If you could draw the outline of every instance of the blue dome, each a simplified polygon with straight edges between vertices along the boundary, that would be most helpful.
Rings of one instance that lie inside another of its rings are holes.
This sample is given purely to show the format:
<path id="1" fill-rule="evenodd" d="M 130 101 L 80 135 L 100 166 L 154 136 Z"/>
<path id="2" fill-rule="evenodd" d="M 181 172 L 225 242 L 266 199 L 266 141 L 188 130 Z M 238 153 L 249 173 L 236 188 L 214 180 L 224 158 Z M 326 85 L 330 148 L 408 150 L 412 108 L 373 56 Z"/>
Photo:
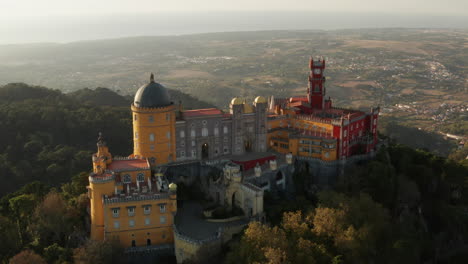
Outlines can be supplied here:
<path id="1" fill-rule="evenodd" d="M 155 75 L 151 74 L 150 82 L 140 87 L 137 92 L 134 99 L 134 105 L 137 107 L 153 108 L 158 107 L 163 107 L 171 105 L 170 97 L 168 92 L 166 88 L 162 85 L 154 81 L 154 76 Z"/>

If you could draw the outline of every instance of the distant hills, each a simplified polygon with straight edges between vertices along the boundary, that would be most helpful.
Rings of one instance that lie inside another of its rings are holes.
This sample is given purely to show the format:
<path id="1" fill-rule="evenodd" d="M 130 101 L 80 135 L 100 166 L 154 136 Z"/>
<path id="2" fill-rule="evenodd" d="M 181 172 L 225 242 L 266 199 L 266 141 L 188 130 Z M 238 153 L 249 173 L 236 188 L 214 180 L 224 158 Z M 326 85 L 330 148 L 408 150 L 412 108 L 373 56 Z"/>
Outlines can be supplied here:
<path id="1" fill-rule="evenodd" d="M 52 97 L 59 97 L 66 98 L 85 105 L 100 106 L 130 107 L 134 97 L 127 95 L 128 96 L 119 95 L 118 93 L 107 88 L 100 87 L 93 89 L 85 88 L 64 94 L 58 90 L 54 90 L 39 86 L 32 86 L 22 83 L 12 83 L 0 87 L 0 101 L 9 102 L 22 101 L 27 100 L 46 99 Z M 182 103 L 185 109 L 209 108 L 214 107 L 213 105 L 202 101 L 180 91 L 169 89 L 171 99 L 175 104 Z"/>

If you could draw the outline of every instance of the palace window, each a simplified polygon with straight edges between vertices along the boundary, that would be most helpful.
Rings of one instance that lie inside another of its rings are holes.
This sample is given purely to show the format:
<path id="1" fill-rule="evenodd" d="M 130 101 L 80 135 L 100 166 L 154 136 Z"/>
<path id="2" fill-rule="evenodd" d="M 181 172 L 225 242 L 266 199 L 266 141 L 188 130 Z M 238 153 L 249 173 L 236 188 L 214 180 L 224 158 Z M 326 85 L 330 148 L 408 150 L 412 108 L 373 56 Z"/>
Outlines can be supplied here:
<path id="1" fill-rule="evenodd" d="M 114 229 L 116 229 L 120 228 L 120 222 L 118 221 L 114 221 Z"/>
<path id="2" fill-rule="evenodd" d="M 160 207 L 160 211 L 161 213 L 165 213 L 166 211 L 166 205 L 164 204 L 160 204 L 159 207 Z"/>
<path id="3" fill-rule="evenodd" d="M 203 129 L 202 127 L 202 135 L 203 137 L 207 137 L 208 135 L 208 130 L 205 126 Z"/>
<path id="4" fill-rule="evenodd" d="M 194 137 L 196 137 L 196 132 L 193 128 L 191 131 L 191 135 L 192 139 Z"/>
<path id="5" fill-rule="evenodd" d="M 169 121 L 170 121 L 171 117 L 171 116 L 168 112 L 166 115 L 166 120 Z"/>
<path id="6" fill-rule="evenodd" d="M 145 225 L 150 225 L 150 218 L 145 218 Z"/>
<path id="7" fill-rule="evenodd" d="M 224 148 L 224 152 L 226 155 L 229 151 L 227 147 Z"/>
<path id="8" fill-rule="evenodd" d="M 196 158 L 196 150 L 192 150 L 192 158 Z"/>
<path id="9" fill-rule="evenodd" d="M 149 140 L 153 142 L 154 140 L 155 142 L 155 137 L 153 133 L 152 132 L 149 136 Z"/>
<path id="10" fill-rule="evenodd" d="M 134 227 L 135 225 L 135 220 L 131 219 L 129 221 L 129 227 Z"/>
<path id="11" fill-rule="evenodd" d="M 140 182 L 144 182 L 145 181 L 145 177 L 143 173 L 138 173 L 137 177 L 137 181 Z"/>
<path id="12" fill-rule="evenodd" d="M 135 214 L 135 207 L 127 207 L 128 216 L 134 216 Z"/>
<path id="13" fill-rule="evenodd" d="M 180 146 L 184 147 L 185 145 L 185 141 L 181 141 L 180 144 Z"/>
<path id="14" fill-rule="evenodd" d="M 195 147 L 196 145 L 195 141 L 193 139 L 191 143 L 192 147 Z"/>
<path id="15" fill-rule="evenodd" d="M 160 216 L 160 224 L 165 224 L 166 222 L 166 216 Z"/>
<path id="16" fill-rule="evenodd" d="M 155 147 L 152 143 L 150 146 L 150 150 L 153 151 L 154 151 Z"/>
<path id="17" fill-rule="evenodd" d="M 183 131 L 180 131 L 180 137 L 183 138 L 185 137 L 185 131 L 181 130 Z"/>
<path id="18" fill-rule="evenodd" d="M 150 115 L 148 118 L 150 123 L 153 123 L 154 121 L 154 116 Z"/>
<path id="19" fill-rule="evenodd" d="M 166 136 L 169 140 L 171 137 L 171 136 L 170 132 L 168 132 L 167 131 Z"/>
<path id="20" fill-rule="evenodd" d="M 151 206 L 150 205 L 146 205 L 142 208 L 144 208 L 144 214 L 147 215 L 151 213 Z"/>
<path id="21" fill-rule="evenodd" d="M 180 154 L 180 155 L 182 158 L 185 157 L 185 151 L 181 151 Z"/>
<path id="22" fill-rule="evenodd" d="M 228 133 L 228 128 L 229 127 L 225 126 L 223 128 L 223 133 L 226 134 Z"/>
<path id="23" fill-rule="evenodd" d="M 112 212 L 113 217 L 119 217 L 119 215 L 120 209 L 118 208 L 114 208 L 113 207 Z"/>
<path id="24" fill-rule="evenodd" d="M 131 182 L 131 176 L 129 174 L 125 174 L 123 177 L 123 183 L 127 184 Z"/>
<path id="25" fill-rule="evenodd" d="M 219 135 L 219 131 L 218 127 L 215 127 L 214 130 L 214 135 L 217 136 Z"/>

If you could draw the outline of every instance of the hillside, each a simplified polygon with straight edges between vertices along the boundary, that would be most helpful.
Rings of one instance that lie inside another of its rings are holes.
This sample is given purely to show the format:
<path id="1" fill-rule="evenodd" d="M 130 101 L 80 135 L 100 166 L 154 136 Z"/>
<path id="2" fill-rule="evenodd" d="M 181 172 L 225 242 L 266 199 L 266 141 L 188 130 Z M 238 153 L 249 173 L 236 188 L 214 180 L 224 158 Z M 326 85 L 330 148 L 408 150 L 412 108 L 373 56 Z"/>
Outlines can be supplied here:
<path id="1" fill-rule="evenodd" d="M 91 154 L 96 148 L 96 141 L 98 132 L 102 132 L 109 144 L 111 152 L 115 155 L 125 156 L 130 154 L 132 150 L 132 133 L 130 108 L 131 98 L 124 97 L 106 88 L 84 89 L 64 95 L 61 91 L 18 83 L 0 86 L 0 124 L 4 129 L 0 129 L 0 179 L 3 183 L 0 187 L 0 196 L 4 194 L 15 190 L 26 183 L 36 180 L 52 186 L 57 186 L 70 180 L 70 178 L 80 172 L 89 171 Z M 210 105 L 180 92 L 176 92 L 173 98 L 185 101 L 192 107 L 210 107 Z"/>

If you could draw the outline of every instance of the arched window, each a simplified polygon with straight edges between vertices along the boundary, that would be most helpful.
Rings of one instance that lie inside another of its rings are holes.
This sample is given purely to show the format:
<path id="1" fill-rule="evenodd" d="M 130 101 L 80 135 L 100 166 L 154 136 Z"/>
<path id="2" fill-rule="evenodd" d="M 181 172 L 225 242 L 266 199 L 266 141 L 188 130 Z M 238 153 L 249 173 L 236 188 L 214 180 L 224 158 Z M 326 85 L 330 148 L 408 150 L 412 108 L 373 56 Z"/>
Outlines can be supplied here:
<path id="1" fill-rule="evenodd" d="M 153 133 L 152 132 L 149 136 L 149 140 L 153 142 L 154 140 L 155 142 L 155 137 Z"/>
<path id="2" fill-rule="evenodd" d="M 127 183 L 125 184 L 131 183 L 131 176 L 129 174 L 125 174 L 123 177 L 123 183 Z"/>
<path id="3" fill-rule="evenodd" d="M 137 176 L 137 181 L 140 182 L 144 182 L 145 178 L 143 173 L 139 173 Z"/>
<path id="4" fill-rule="evenodd" d="M 204 127 L 203 129 L 202 127 L 202 136 L 204 137 L 208 136 L 208 128 Z"/>

